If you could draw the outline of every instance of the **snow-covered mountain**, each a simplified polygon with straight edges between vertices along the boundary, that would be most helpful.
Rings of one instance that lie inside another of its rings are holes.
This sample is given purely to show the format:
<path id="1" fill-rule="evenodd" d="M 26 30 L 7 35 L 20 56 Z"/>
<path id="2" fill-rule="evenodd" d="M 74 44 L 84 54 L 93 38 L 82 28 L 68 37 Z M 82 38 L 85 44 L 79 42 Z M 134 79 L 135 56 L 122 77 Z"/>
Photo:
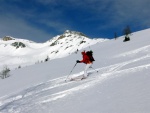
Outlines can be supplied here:
<path id="1" fill-rule="evenodd" d="M 2 69 L 2 67 L 7 66 L 11 69 L 26 66 L 37 63 L 43 62 L 48 59 L 49 60 L 60 58 L 64 57 L 88 46 L 92 45 L 96 43 L 106 41 L 103 39 L 91 39 L 86 36 L 82 33 L 79 32 L 66 30 L 63 35 L 59 35 L 44 43 L 38 43 L 31 41 L 23 39 L 19 39 L 8 36 L 5 37 L 0 40 L 0 69 Z"/>
<path id="2" fill-rule="evenodd" d="M 69 81 L 65 82 L 68 75 L 69 77 L 82 75 L 85 64 L 79 63 L 73 70 L 76 60 L 82 60 L 81 49 L 77 54 L 71 54 L 65 57 L 53 60 L 50 60 L 47 62 L 37 64 L 11 71 L 9 77 L 5 79 L 0 79 L 0 113 L 149 113 L 150 109 L 150 96 L 149 98 L 150 90 L 150 37 L 150 29 L 145 30 L 133 33 L 130 36 L 130 41 L 124 42 L 123 43 L 124 37 L 120 37 L 116 40 L 113 39 L 102 42 L 96 43 L 90 47 L 84 48 L 84 50 L 92 49 L 94 54 L 95 61 L 92 66 L 93 68 L 88 70 L 89 77 L 81 81 Z M 69 74 L 73 68 L 72 72 L 69 76 Z"/>

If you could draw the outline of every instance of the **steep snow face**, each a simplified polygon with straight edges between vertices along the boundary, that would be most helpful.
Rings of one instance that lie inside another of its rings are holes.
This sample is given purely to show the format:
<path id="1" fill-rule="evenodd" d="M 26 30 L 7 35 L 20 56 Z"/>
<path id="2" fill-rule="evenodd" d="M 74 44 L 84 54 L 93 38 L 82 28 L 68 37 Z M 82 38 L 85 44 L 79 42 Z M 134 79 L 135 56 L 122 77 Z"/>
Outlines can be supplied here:
<path id="1" fill-rule="evenodd" d="M 96 43 L 105 41 L 105 39 L 90 39 L 83 34 L 79 32 L 71 31 L 67 30 L 64 34 L 60 35 L 59 35 L 44 43 L 35 43 L 35 42 L 23 39 L 18 39 L 8 36 L 0 40 L 0 70 L 5 65 L 11 69 L 13 69 L 21 66 L 22 67 L 37 63 L 45 62 L 46 59 L 50 60 L 64 57 L 76 52 L 76 51 L 84 48 L 91 45 L 96 44 Z"/>
<path id="2" fill-rule="evenodd" d="M 134 33 L 130 36 L 131 40 L 127 42 L 123 42 L 124 37 L 120 37 L 116 40 L 109 40 L 102 43 L 96 43 L 90 47 L 93 51 L 95 60 L 96 60 L 93 64 L 92 68 L 88 70 L 89 77 L 81 81 L 64 82 L 70 73 L 69 77 L 82 75 L 85 65 L 81 63 L 76 65 L 74 69 L 73 68 L 77 60 L 82 59 L 81 50 L 76 54 L 72 54 L 66 57 L 61 58 L 42 63 L 11 71 L 9 77 L 5 79 L 0 79 L 0 112 L 3 113 L 149 113 L 150 109 L 150 100 L 149 96 L 150 92 L 150 76 L 149 72 L 150 68 L 150 29 L 145 30 Z M 89 47 L 87 47 L 85 50 L 89 50 Z"/>

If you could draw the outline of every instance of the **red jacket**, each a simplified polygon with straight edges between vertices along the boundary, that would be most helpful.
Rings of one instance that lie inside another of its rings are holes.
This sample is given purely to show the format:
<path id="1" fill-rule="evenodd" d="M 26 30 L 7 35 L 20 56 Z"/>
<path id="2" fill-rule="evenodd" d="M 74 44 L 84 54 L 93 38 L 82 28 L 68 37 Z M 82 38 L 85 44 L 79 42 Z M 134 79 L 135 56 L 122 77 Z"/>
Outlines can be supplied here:
<path id="1" fill-rule="evenodd" d="M 83 59 L 79 62 L 87 64 L 91 64 L 92 63 L 89 58 L 86 54 L 85 51 L 83 53 L 82 51 Z"/>

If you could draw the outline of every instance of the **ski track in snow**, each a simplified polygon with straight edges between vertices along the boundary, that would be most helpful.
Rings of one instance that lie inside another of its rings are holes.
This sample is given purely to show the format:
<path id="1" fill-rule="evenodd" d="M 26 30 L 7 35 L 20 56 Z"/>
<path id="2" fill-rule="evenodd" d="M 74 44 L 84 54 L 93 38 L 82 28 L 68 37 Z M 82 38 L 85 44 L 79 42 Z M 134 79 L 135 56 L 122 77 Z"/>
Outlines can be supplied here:
<path id="1" fill-rule="evenodd" d="M 66 76 L 65 76 L 48 81 L 46 83 L 42 83 L 28 88 L 16 94 L 9 96 L 9 95 L 2 98 L 0 98 L 0 113 L 20 113 L 28 111 L 30 109 L 32 109 L 32 107 L 37 107 L 42 105 L 43 104 L 47 104 L 50 102 L 58 100 L 56 99 L 61 99 L 66 97 L 67 96 L 75 94 L 73 93 L 75 92 L 83 90 L 86 88 L 88 88 L 92 87 L 97 84 L 99 84 L 103 82 L 108 79 L 123 75 L 123 74 L 127 75 L 128 73 L 132 73 L 146 69 L 150 69 L 150 64 L 149 62 L 146 64 L 128 68 L 122 68 L 128 65 L 136 63 L 140 61 L 150 59 L 150 55 L 149 54 L 145 56 L 144 56 L 131 60 L 115 64 L 104 67 L 95 70 L 99 71 L 98 72 L 97 74 L 94 70 L 90 71 L 89 70 L 90 75 L 88 78 L 81 81 L 73 81 L 65 82 Z M 148 48 L 147 45 L 146 48 Z M 65 87 L 65 91 L 64 89 Z"/>
<path id="2" fill-rule="evenodd" d="M 150 45 L 149 45 L 142 47 L 134 50 L 123 53 L 119 55 L 115 56 L 116 58 L 120 57 L 124 56 L 123 57 L 131 55 L 134 55 L 141 52 L 145 52 L 150 51 Z"/>

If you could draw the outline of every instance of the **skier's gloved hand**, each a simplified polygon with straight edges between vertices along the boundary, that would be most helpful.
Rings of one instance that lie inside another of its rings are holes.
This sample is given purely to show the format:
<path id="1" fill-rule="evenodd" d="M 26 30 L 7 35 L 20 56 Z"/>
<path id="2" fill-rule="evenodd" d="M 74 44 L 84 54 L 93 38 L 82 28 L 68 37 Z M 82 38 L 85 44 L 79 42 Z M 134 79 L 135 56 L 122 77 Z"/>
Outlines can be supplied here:
<path id="1" fill-rule="evenodd" d="M 77 59 L 76 63 L 80 63 L 79 59 L 78 61 Z"/>

